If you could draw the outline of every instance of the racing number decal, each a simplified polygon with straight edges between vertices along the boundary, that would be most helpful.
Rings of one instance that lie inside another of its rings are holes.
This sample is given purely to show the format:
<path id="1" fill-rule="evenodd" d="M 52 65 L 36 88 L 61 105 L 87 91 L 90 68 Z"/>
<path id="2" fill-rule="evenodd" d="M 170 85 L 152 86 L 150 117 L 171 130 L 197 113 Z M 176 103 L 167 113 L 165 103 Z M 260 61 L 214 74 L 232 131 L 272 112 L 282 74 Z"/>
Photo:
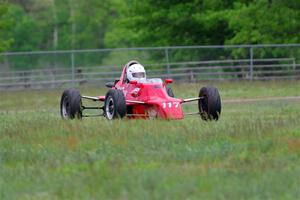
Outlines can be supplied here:
<path id="1" fill-rule="evenodd" d="M 166 103 L 165 101 L 163 104 L 163 108 L 166 108 L 168 104 L 168 106 L 170 109 L 172 106 L 171 102 Z"/>
<path id="2" fill-rule="evenodd" d="M 179 104 L 179 102 L 166 102 L 162 103 L 164 109 L 168 107 L 168 108 L 172 108 L 173 107 L 178 108 Z"/>

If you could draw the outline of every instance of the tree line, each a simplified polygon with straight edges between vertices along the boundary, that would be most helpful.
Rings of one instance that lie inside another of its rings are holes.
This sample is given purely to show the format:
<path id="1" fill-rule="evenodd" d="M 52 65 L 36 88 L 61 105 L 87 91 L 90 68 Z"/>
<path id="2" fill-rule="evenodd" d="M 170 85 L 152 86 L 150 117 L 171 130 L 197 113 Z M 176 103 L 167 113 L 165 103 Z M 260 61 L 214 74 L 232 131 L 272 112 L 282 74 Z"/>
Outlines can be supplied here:
<path id="1" fill-rule="evenodd" d="M 25 51 L 48 50 L 83 49 L 143 46 L 204 45 L 249 44 L 272 43 L 300 43 L 300 0 L 185 0 L 76 0 L 0 0 L 0 51 Z"/>

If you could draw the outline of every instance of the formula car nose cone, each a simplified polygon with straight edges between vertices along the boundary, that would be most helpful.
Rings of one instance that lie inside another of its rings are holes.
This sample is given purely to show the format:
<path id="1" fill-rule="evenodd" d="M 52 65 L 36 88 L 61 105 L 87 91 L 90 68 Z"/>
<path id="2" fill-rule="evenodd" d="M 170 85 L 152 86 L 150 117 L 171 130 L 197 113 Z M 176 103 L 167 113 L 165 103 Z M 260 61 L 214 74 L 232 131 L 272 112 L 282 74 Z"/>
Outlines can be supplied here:
<path id="1" fill-rule="evenodd" d="M 179 101 L 169 101 L 167 102 L 162 102 L 160 106 L 160 117 L 170 119 L 182 119 L 184 118 L 184 114 L 182 109 L 181 104 Z"/>

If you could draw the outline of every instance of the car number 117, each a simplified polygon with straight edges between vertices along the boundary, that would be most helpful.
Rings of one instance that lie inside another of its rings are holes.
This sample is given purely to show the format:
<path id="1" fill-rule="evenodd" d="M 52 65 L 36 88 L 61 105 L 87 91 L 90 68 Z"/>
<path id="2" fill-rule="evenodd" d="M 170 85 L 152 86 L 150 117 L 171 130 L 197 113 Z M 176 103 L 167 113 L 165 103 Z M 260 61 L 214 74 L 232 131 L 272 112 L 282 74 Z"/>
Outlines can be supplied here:
<path id="1" fill-rule="evenodd" d="M 173 107 L 178 108 L 179 104 L 179 102 L 165 102 L 163 103 L 162 104 L 163 108 L 168 108 L 166 107 L 171 108 Z"/>

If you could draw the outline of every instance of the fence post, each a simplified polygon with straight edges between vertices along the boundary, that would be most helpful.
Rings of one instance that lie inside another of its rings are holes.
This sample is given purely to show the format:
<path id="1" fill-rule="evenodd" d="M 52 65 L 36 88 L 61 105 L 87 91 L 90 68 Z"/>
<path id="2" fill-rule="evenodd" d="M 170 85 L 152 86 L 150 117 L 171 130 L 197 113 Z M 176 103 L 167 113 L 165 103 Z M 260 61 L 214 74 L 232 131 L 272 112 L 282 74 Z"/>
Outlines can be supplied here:
<path id="1" fill-rule="evenodd" d="M 165 48 L 165 53 L 167 65 L 167 73 L 169 76 L 170 72 L 170 68 L 169 57 L 169 53 L 168 48 Z"/>
<path id="2" fill-rule="evenodd" d="M 293 59 L 293 69 L 295 72 L 296 68 L 296 62 L 294 57 Z"/>
<path id="3" fill-rule="evenodd" d="M 253 78 L 253 46 L 251 46 L 250 49 L 250 79 L 252 82 Z"/>
<path id="4" fill-rule="evenodd" d="M 75 86 L 75 65 L 74 58 L 74 54 L 72 51 L 71 56 L 71 69 L 72 73 L 71 71 L 72 75 L 72 85 Z"/>

